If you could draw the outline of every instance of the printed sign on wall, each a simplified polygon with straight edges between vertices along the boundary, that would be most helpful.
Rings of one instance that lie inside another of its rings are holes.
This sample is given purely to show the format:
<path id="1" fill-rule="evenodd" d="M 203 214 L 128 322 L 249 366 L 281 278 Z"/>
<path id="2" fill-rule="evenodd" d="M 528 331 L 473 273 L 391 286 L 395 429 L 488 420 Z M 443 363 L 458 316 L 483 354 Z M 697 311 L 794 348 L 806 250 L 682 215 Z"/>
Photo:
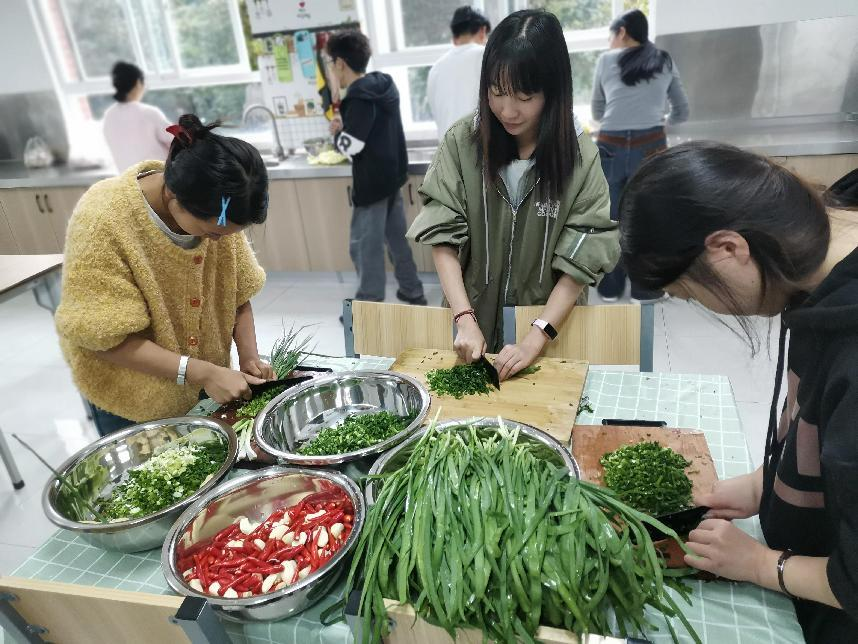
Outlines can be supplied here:
<path id="1" fill-rule="evenodd" d="M 246 0 L 252 33 L 255 35 L 275 32 L 316 29 L 348 23 L 358 22 L 359 18 L 356 0 Z"/>

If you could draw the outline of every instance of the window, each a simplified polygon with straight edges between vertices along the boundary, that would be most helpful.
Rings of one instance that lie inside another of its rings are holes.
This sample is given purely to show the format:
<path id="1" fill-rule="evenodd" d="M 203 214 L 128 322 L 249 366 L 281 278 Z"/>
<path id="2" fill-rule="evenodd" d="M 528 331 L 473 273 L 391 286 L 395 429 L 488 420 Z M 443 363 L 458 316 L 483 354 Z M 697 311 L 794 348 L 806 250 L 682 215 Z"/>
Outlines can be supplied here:
<path id="1" fill-rule="evenodd" d="M 400 89 L 403 122 L 408 136 L 412 139 L 435 135 L 426 95 L 426 81 L 429 68 L 449 49 L 451 38 L 449 23 L 455 9 L 468 0 L 364 0 L 367 18 L 367 30 L 373 46 L 373 68 L 390 73 Z M 589 122 L 590 112 L 589 107 L 595 63 L 601 50 L 607 45 L 608 27 L 613 17 L 630 8 L 648 9 L 649 0 L 473 0 L 470 4 L 484 12 L 494 27 L 512 11 L 530 8 L 543 8 L 556 14 L 563 25 L 573 71 L 574 104 L 581 122 Z"/>
<path id="2" fill-rule="evenodd" d="M 591 29 L 605 27 L 611 22 L 613 11 L 613 0 L 527 0 L 527 8 L 543 8 L 555 14 L 566 31 Z"/>
<path id="3" fill-rule="evenodd" d="M 408 69 L 408 82 L 410 98 L 412 122 L 432 122 L 432 116 L 428 100 L 427 90 L 428 76 L 431 66 L 423 66 L 421 67 L 412 67 Z"/>
<path id="4" fill-rule="evenodd" d="M 184 113 L 195 113 L 205 122 L 220 120 L 225 123 L 240 124 L 243 111 L 247 105 L 260 102 L 261 83 L 236 84 L 188 87 L 147 91 L 144 101 L 161 109 L 169 120 L 175 121 Z M 95 94 L 87 97 L 89 109 L 93 118 L 100 120 L 108 107 L 114 103 L 112 95 Z"/>
<path id="5" fill-rule="evenodd" d="M 238 4 L 231 0 L 71 0 L 39 0 L 55 45 L 55 56 L 60 62 L 68 82 L 106 80 L 113 64 L 118 60 L 133 62 L 155 80 L 179 77 L 185 72 L 249 71 Z"/>

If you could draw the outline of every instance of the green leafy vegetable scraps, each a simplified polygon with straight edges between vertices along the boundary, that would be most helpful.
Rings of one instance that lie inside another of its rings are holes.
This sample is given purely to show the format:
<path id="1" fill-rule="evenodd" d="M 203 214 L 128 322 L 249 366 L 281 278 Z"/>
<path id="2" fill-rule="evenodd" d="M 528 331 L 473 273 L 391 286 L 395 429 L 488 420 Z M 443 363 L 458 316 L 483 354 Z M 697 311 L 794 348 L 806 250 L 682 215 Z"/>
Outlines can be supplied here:
<path id="1" fill-rule="evenodd" d="M 431 391 L 439 395 L 448 395 L 458 399 L 471 395 L 480 394 L 488 394 L 491 390 L 489 386 L 489 377 L 484 367 L 478 363 L 459 365 L 446 369 L 438 369 L 430 371 L 426 374 L 427 380 Z"/>
<path id="2" fill-rule="evenodd" d="M 322 430 L 316 438 L 300 447 L 298 452 L 303 455 L 315 456 L 346 453 L 369 447 L 389 438 L 405 429 L 414 417 L 399 417 L 383 410 L 382 412 L 367 414 L 358 414 L 350 416 L 340 425 Z"/>
<path id="3" fill-rule="evenodd" d="M 193 442 L 169 447 L 129 471 L 126 479 L 114 488 L 109 498 L 101 502 L 99 511 L 107 520 L 118 520 L 143 517 L 152 514 L 185 498 L 196 492 L 205 481 L 224 464 L 227 454 L 227 445 L 221 439 L 201 443 Z"/>
<path id="4" fill-rule="evenodd" d="M 652 441 L 624 446 L 601 457 L 600 462 L 604 469 L 604 482 L 606 486 L 615 491 L 620 499 L 635 508 L 653 516 L 657 516 L 681 510 L 691 505 L 692 484 L 685 472 L 685 468 L 692 464 L 669 447 L 662 447 L 658 442 Z"/>

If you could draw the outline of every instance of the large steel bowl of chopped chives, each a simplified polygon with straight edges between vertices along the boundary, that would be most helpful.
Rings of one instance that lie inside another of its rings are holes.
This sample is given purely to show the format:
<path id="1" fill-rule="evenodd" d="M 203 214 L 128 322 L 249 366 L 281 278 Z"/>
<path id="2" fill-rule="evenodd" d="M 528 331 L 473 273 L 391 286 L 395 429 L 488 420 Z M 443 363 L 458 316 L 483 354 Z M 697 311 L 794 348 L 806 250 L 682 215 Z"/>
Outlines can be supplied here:
<path id="1" fill-rule="evenodd" d="M 303 466 L 332 466 L 358 461 L 391 449 L 410 436 L 423 422 L 429 410 L 430 395 L 423 385 L 409 376 L 389 371 L 351 371 L 321 377 L 289 389 L 273 399 L 255 418 L 254 435 L 259 448 L 282 463 Z"/>
<path id="2" fill-rule="evenodd" d="M 137 424 L 106 436 L 84 448 L 60 466 L 46 484 L 43 494 L 43 508 L 48 519 L 60 528 L 74 532 L 93 545 L 110 550 L 134 552 L 160 547 L 174 522 L 187 507 L 222 480 L 233 466 L 237 456 L 237 436 L 229 425 L 216 419 L 197 417 L 180 417 Z"/>

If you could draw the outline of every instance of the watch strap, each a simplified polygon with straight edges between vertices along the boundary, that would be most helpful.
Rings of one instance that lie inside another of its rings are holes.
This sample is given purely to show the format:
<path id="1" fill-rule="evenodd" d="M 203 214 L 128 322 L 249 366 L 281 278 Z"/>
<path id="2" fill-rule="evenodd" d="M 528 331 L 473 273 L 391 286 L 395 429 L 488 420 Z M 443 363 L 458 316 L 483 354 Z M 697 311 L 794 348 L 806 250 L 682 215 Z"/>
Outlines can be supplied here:
<path id="1" fill-rule="evenodd" d="M 176 383 L 179 385 L 184 385 L 186 381 L 186 374 L 189 356 L 184 355 L 180 357 Z"/>

